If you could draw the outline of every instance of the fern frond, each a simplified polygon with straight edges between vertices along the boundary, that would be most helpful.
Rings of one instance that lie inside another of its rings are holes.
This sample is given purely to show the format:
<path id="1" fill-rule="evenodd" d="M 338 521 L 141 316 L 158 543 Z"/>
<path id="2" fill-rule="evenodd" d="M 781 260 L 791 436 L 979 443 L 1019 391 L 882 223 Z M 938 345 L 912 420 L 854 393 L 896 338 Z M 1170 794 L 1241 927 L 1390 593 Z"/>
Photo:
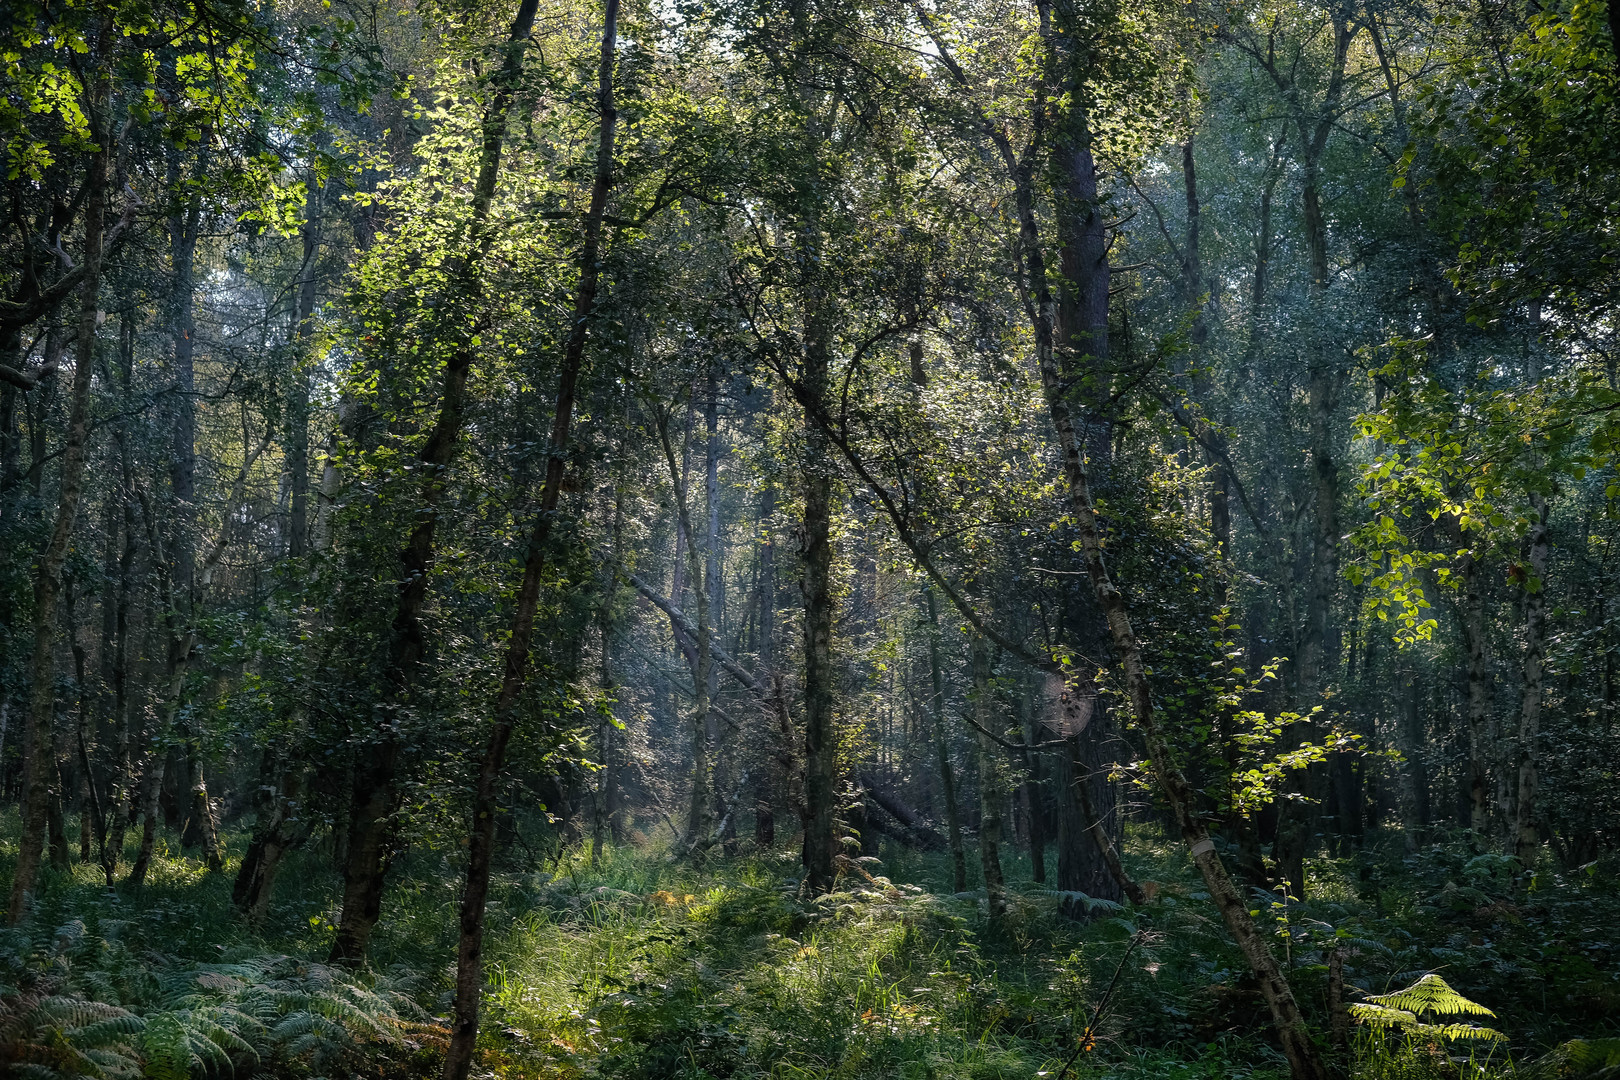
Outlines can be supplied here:
<path id="1" fill-rule="evenodd" d="M 66 1029 L 80 1028 L 97 1021 L 127 1015 L 127 1011 L 115 1006 L 71 996 L 57 995 L 39 1000 L 35 1007 L 31 1021 L 37 1025 L 44 1021 Z"/>
<path id="2" fill-rule="evenodd" d="M 1340 948 L 1357 948 L 1391 957 L 1394 955 L 1394 951 L 1383 942 L 1367 938 L 1350 936 L 1335 938 L 1333 944 Z"/>
<path id="3" fill-rule="evenodd" d="M 63 1074 L 51 1067 L 36 1063 L 16 1063 L 9 1066 L 12 1071 L 10 1075 L 14 1076 L 22 1080 L 62 1080 Z"/>
<path id="4" fill-rule="evenodd" d="M 1438 1025 L 1418 1024 L 1405 1029 L 1410 1033 L 1433 1038 L 1493 1041 L 1506 1041 L 1506 1037 L 1501 1033 L 1493 1029 L 1463 1024 L 1442 1024 Z"/>
<path id="5" fill-rule="evenodd" d="M 1532 1076 L 1567 1080 L 1620 1080 L 1620 1038 L 1600 1038 L 1596 1039 L 1578 1039 L 1563 1043 L 1537 1061 Z"/>
<path id="6" fill-rule="evenodd" d="M 1357 1020 L 1378 1027 L 1404 1027 L 1417 1024 L 1417 1017 L 1409 1011 L 1378 1005 L 1356 1003 L 1349 1005 L 1348 1010 L 1351 1016 Z"/>
<path id="7" fill-rule="evenodd" d="M 82 1051 L 106 1046 L 115 1042 L 128 1040 L 145 1032 L 146 1021 L 142 1018 L 128 1012 L 65 1031 L 64 1035 L 71 1044 Z"/>
<path id="8" fill-rule="evenodd" d="M 1087 914 L 1099 911 L 1120 912 L 1124 910 L 1124 906 L 1116 902 L 1091 896 L 1082 892 L 1072 890 L 1031 889 L 1029 895 L 1046 896 L 1058 899 L 1061 903 L 1079 905 Z"/>
<path id="9" fill-rule="evenodd" d="M 1367 1001 L 1373 1004 L 1409 1011 L 1420 1016 L 1426 1013 L 1441 1015 L 1473 1015 L 1496 1016 L 1491 1010 L 1467 998 L 1451 987 L 1439 975 L 1431 973 L 1425 975 L 1410 987 L 1390 994 L 1368 996 Z"/>
<path id="10" fill-rule="evenodd" d="M 145 1075 L 152 1080 L 190 1080 L 191 1073 L 192 1053 L 189 1037 L 181 1020 L 171 1013 L 162 1012 L 148 1017 L 143 1037 L 143 1049 L 146 1060 Z"/>

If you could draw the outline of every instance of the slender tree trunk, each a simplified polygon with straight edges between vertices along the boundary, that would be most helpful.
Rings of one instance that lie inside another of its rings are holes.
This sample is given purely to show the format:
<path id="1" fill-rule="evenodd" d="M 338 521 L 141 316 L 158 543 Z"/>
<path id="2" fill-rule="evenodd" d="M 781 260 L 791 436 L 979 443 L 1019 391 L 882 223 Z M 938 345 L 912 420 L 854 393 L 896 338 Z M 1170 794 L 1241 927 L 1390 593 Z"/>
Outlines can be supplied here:
<path id="1" fill-rule="evenodd" d="M 71 866 L 64 822 L 66 782 L 60 764 L 63 755 L 58 740 L 53 739 L 54 780 L 47 809 L 47 826 L 49 861 L 51 868 L 58 873 L 69 873 Z"/>
<path id="2" fill-rule="evenodd" d="M 611 835 L 616 844 L 619 840 L 618 813 L 618 795 L 616 729 L 611 716 L 604 716 L 598 724 L 598 752 L 600 756 L 592 842 L 592 863 L 600 863 L 607 837 Z M 617 568 L 621 555 L 623 524 L 623 480 L 617 476 L 613 483 L 612 544 L 612 565 L 607 568 L 598 619 L 600 632 L 600 685 L 605 696 L 611 700 L 616 696 L 617 686 L 612 662 L 618 585 Z"/>
<path id="3" fill-rule="evenodd" d="M 688 650 L 694 682 L 693 710 L 688 727 L 693 764 L 693 780 L 682 845 L 694 862 L 700 863 L 706 856 L 713 824 L 714 791 L 710 757 L 711 689 L 714 682 L 712 630 L 710 623 L 709 589 L 705 580 L 705 568 L 698 556 L 689 508 L 689 485 L 687 469 L 678 465 L 666 420 L 660 418 L 659 434 L 675 495 L 677 511 L 677 554 L 684 552 L 688 572 L 691 576 L 697 612 L 694 640 L 682 641 L 682 630 L 676 626 L 677 641 Z M 677 579 L 674 589 L 679 596 L 680 583 Z M 688 538 L 684 547 L 679 543 L 682 537 Z"/>
<path id="4" fill-rule="evenodd" d="M 805 756 L 803 861 L 809 890 L 818 894 L 832 887 L 837 843 L 835 823 L 836 781 L 836 734 L 833 721 L 831 634 L 833 617 L 831 586 L 832 553 L 830 535 L 832 482 L 825 470 L 826 447 L 818 445 L 811 451 L 813 471 L 805 479 L 805 506 L 802 520 L 801 587 L 804 598 L 805 669 L 804 736 Z M 806 429 L 812 443 L 824 442 L 813 437 L 817 429 L 812 425 Z"/>
<path id="5" fill-rule="evenodd" d="M 232 900 L 251 927 L 261 925 L 267 911 L 281 863 L 286 854 L 304 842 L 310 831 L 309 821 L 300 818 L 304 801 L 305 775 L 301 768 L 287 764 L 278 749 L 267 749 L 262 760 L 257 797 L 259 818 L 233 886 Z"/>
<path id="6" fill-rule="evenodd" d="M 311 382 L 308 369 L 307 344 L 314 331 L 313 315 L 317 292 L 316 264 L 320 242 L 320 188 L 312 169 L 307 179 L 303 252 L 293 317 L 293 340 L 299 347 L 290 377 L 287 416 L 287 441 L 286 466 L 289 476 L 289 508 L 287 554 L 296 560 L 306 554 L 310 535 L 308 516 L 309 488 L 309 411 Z"/>
<path id="7" fill-rule="evenodd" d="M 439 414 L 417 457 L 427 478 L 421 493 L 422 510 L 400 555 L 402 576 L 392 625 L 384 681 L 398 702 L 412 697 L 418 668 L 428 649 L 421 617 L 435 554 L 436 527 L 447 484 L 446 471 L 456 456 L 464 420 L 467 386 L 478 346 L 469 327 L 454 326 L 454 345 L 446 362 Z M 342 913 L 330 961 L 351 966 L 362 962 L 380 912 L 383 889 L 392 854 L 398 776 L 403 750 L 399 732 L 385 721 L 357 750 L 347 836 Z M 492 242 L 488 222 L 500 168 L 509 111 L 516 92 L 538 0 L 521 0 L 481 123 L 482 144 L 464 253 L 452 268 L 446 307 L 458 311 L 475 308 L 482 294 L 481 263 Z M 479 802 L 480 812 L 488 812 L 492 842 L 495 777 L 486 785 L 481 772 L 480 793 L 488 788 L 487 802 Z M 554 441 L 552 461 L 560 480 L 562 445 Z M 571 385 L 569 398 L 558 402 L 559 416 L 572 412 Z M 472 1047 L 467 1044 L 459 1075 L 464 1077 Z M 476 898 L 481 936 L 483 895 Z M 452 1033 L 452 1050 L 461 1049 L 460 1034 Z M 594 245 L 588 245 L 592 268 L 595 263 Z M 532 544 L 528 562 L 539 557 Z M 570 339 L 583 331 L 577 324 Z M 504 756 L 505 738 L 498 747 Z"/>
<path id="8" fill-rule="evenodd" d="M 982 730 L 978 735 L 978 781 L 980 801 L 979 844 L 989 917 L 994 921 L 1005 915 L 1007 906 L 1005 884 L 999 853 L 1003 829 L 1002 809 L 1006 795 L 998 749 Z M 973 645 L 974 708 L 979 727 L 987 731 L 995 728 L 993 693 L 990 686 L 990 660 L 987 645 L 982 635 L 975 635 Z"/>
<path id="9" fill-rule="evenodd" d="M 1541 845 L 1540 829 L 1536 809 L 1539 726 L 1542 706 L 1546 642 L 1546 576 L 1550 539 L 1548 502 L 1544 496 L 1534 495 L 1531 500 L 1536 516 L 1533 520 L 1529 538 L 1524 606 L 1526 647 L 1523 665 L 1523 694 L 1516 752 L 1517 792 L 1513 850 L 1520 863 L 1527 868 L 1534 868 Z"/>
<path id="10" fill-rule="evenodd" d="M 757 670 L 767 682 L 776 669 L 775 650 L 775 615 L 776 591 L 774 529 L 772 523 L 775 507 L 773 490 L 767 485 L 761 495 L 760 522 L 765 532 L 765 540 L 759 550 L 758 601 Z M 791 772 L 791 731 L 780 733 L 777 751 L 771 754 L 766 768 L 760 770 L 758 791 L 755 803 L 755 839 L 761 850 L 773 847 L 775 836 L 775 811 Z"/>
<path id="11" fill-rule="evenodd" d="M 163 785 L 167 756 L 154 749 L 148 756 L 148 769 L 141 788 L 142 836 L 136 857 L 126 883 L 134 889 L 142 888 L 154 851 L 159 812 L 159 794 Z"/>
<path id="12" fill-rule="evenodd" d="M 1426 743 L 1421 712 L 1421 695 L 1417 671 L 1405 672 L 1402 682 L 1401 716 L 1397 728 L 1398 748 L 1405 762 L 1401 771 L 1399 792 L 1404 841 L 1408 851 L 1415 851 L 1425 839 L 1429 822 L 1429 781 L 1424 756 Z"/>
<path id="13" fill-rule="evenodd" d="M 551 532 L 560 499 L 576 393 L 599 284 L 601 227 L 612 180 L 617 117 L 613 93 L 619 0 L 606 0 L 598 76 L 599 137 L 595 173 L 586 217 L 570 334 L 565 347 L 540 507 L 531 533 L 504 661 L 502 684 L 494 709 L 495 721 L 478 774 L 466 882 L 461 904 L 451 1036 L 443 1071 L 444 1080 L 467 1080 L 476 1043 L 483 981 L 482 942 L 497 810 L 496 799 L 506 752 L 517 718 L 517 706 L 526 683 L 531 639 Z M 503 93 L 509 93 L 521 68 L 522 53 L 536 10 L 537 0 L 523 0 L 508 41 Z M 491 191 L 506 108 L 499 108 L 500 129 L 486 128 L 486 157 Z"/>
<path id="14" fill-rule="evenodd" d="M 1469 822 L 1476 844 L 1484 842 L 1490 823 L 1491 783 L 1490 695 L 1492 679 L 1488 650 L 1484 588 L 1481 565 L 1474 555 L 1462 555 L 1462 608 L 1460 622 L 1466 657 L 1467 700 Z"/>
<path id="15" fill-rule="evenodd" d="M 931 587 L 925 590 L 928 617 L 929 659 L 931 682 L 931 715 L 936 752 L 953 869 L 953 890 L 958 893 L 966 890 L 967 881 L 965 853 L 963 844 L 954 770 L 951 762 L 945 717 L 945 694 L 940 651 L 940 629 L 934 592 Z"/>
<path id="16" fill-rule="evenodd" d="M 834 721 L 833 615 L 831 522 L 833 487 L 831 456 L 833 448 L 817 418 L 830 388 L 832 316 L 820 255 L 821 239 L 816 224 L 806 228 L 800 254 L 809 281 L 804 285 L 805 323 L 802 378 L 799 393 L 805 404 L 804 506 L 800 534 L 801 589 L 804 602 L 804 814 L 803 861 L 806 887 L 815 894 L 832 888 L 839 849 L 836 831 L 837 773 L 837 734 Z"/>
<path id="17" fill-rule="evenodd" d="M 29 708 L 24 736 L 24 789 L 21 833 L 8 910 L 8 925 L 17 926 L 27 915 L 37 879 L 55 767 L 53 748 L 55 671 L 54 648 L 60 578 L 70 547 L 84 481 L 88 442 L 89 412 L 102 267 L 103 231 L 112 148 L 108 116 L 108 68 L 104 56 L 101 72 L 90 85 L 86 111 L 101 147 L 91 155 L 85 183 L 85 228 L 80 308 L 74 373 L 56 509 L 50 540 L 34 568 L 34 631 Z M 104 19 L 95 47 L 105 49 L 109 44 L 109 22 Z"/>
<path id="18" fill-rule="evenodd" d="M 1046 883 L 1045 851 L 1047 842 L 1044 788 L 1045 755 L 1041 751 L 1026 749 L 1023 754 L 1026 779 L 1023 785 L 1023 795 L 1033 879 L 1036 883 Z M 1026 678 L 1023 684 L 1020 699 L 1021 734 L 1026 747 L 1031 747 L 1038 741 L 1033 704 L 1035 684 Z"/>

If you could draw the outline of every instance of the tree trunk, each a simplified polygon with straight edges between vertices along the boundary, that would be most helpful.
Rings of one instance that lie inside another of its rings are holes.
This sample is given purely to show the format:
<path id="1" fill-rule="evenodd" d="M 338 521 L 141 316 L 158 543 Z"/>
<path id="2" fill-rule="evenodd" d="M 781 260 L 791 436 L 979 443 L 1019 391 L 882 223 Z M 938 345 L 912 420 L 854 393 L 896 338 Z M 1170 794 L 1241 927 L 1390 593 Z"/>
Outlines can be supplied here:
<path id="1" fill-rule="evenodd" d="M 1207 887 L 1266 999 L 1294 1080 L 1325 1080 L 1328 1075 L 1282 969 L 1250 917 L 1245 899 L 1228 876 L 1196 811 L 1195 794 L 1176 764 L 1169 739 L 1158 727 L 1150 678 L 1123 597 L 1109 575 L 1103 555 L 1102 536 L 1071 411 L 1067 381 L 1060 374 L 1053 346 L 1051 302 L 1035 209 L 1032 162 L 1013 169 L 1019 217 L 1026 295 L 1035 332 L 1037 359 L 1048 408 L 1062 454 L 1066 493 L 1082 544 L 1088 576 L 1106 618 L 1115 653 L 1125 673 L 1127 691 L 1137 722 L 1144 734 L 1158 785 L 1166 798 Z"/>
<path id="2" fill-rule="evenodd" d="M 159 794 L 163 784 L 166 765 L 166 756 L 154 750 L 148 756 L 148 769 L 141 788 L 142 836 L 136 859 L 126 880 L 128 885 L 136 889 L 142 888 L 154 851 L 159 812 Z"/>
<path id="3" fill-rule="evenodd" d="M 804 697 L 804 820 L 803 861 L 807 886 L 812 893 L 823 893 L 832 887 L 837 844 L 835 820 L 837 748 L 833 712 L 831 637 L 833 614 L 831 587 L 832 556 L 830 535 L 832 481 L 826 472 L 826 446 L 817 445 L 811 452 L 811 471 L 805 478 L 805 503 L 802 521 L 801 587 L 804 598 L 805 672 Z M 809 424 L 806 431 L 812 445 L 826 441 L 815 438 L 816 428 Z"/>
<path id="4" fill-rule="evenodd" d="M 1109 575 L 1103 557 L 1102 539 L 1062 386 L 1048 352 L 1042 358 L 1043 380 L 1064 455 L 1069 497 L 1081 536 L 1089 577 L 1107 618 L 1115 653 L 1121 662 L 1135 718 L 1146 739 L 1156 780 L 1170 805 L 1188 848 L 1223 919 L 1243 954 L 1267 1002 L 1294 1080 L 1325 1080 L 1328 1074 L 1284 973 L 1248 913 L 1246 902 L 1227 874 L 1196 811 L 1195 794 L 1177 766 L 1171 744 L 1157 726 L 1151 685 L 1144 660 L 1122 596 Z"/>
<path id="5" fill-rule="evenodd" d="M 1075 107 L 1062 130 L 1062 144 L 1055 149 L 1063 177 L 1058 216 L 1062 286 L 1055 311 L 1055 348 L 1061 369 L 1067 374 L 1081 448 L 1098 483 L 1107 477 L 1112 450 L 1112 418 L 1107 404 L 1111 382 L 1108 315 L 1111 280 L 1107 236 L 1087 115 Z"/>
<path id="6" fill-rule="evenodd" d="M 53 650 L 61 572 L 68 554 L 83 486 L 87 453 L 90 397 L 101 281 L 104 224 L 112 143 L 109 133 L 107 57 L 102 57 L 101 73 L 91 83 L 85 110 L 101 148 L 91 155 L 85 183 L 85 228 L 80 310 L 74 371 L 56 511 L 50 539 L 35 568 L 31 686 L 24 742 L 22 826 L 8 910 L 8 925 L 17 926 L 27 914 L 37 879 L 55 767 L 53 748 L 55 670 Z M 109 45 L 110 21 L 103 19 L 96 46 L 103 50 Z"/>
<path id="7" fill-rule="evenodd" d="M 1417 672 L 1413 670 L 1404 675 L 1400 718 L 1397 728 L 1398 748 L 1405 762 L 1400 774 L 1399 794 L 1404 840 L 1408 851 L 1414 851 L 1424 842 L 1430 822 L 1429 797 L 1429 780 L 1425 756 L 1426 742 L 1421 711 L 1421 694 Z"/>
<path id="8" fill-rule="evenodd" d="M 233 886 L 232 900 L 250 926 L 260 926 L 267 911 L 280 864 L 285 854 L 301 844 L 311 831 L 308 822 L 300 819 L 300 807 L 304 799 L 304 777 L 302 769 L 287 767 L 280 759 L 280 751 L 265 750 L 262 762 L 256 800 L 259 817 Z"/>
<path id="9" fill-rule="evenodd" d="M 447 468 L 456 458 L 465 414 L 467 385 L 478 346 L 472 329 L 463 323 L 453 326 L 454 344 L 445 365 L 439 415 L 417 458 L 427 479 L 421 491 L 422 510 L 400 555 L 401 577 L 383 681 L 396 701 L 412 697 L 418 666 L 428 650 L 421 615 L 435 555 L 437 511 L 445 496 Z M 391 860 L 398 777 L 403 749 L 398 731 L 385 722 L 374 731 L 369 745 L 357 744 L 345 859 L 343 908 L 329 961 L 349 966 L 361 963 L 380 912 L 384 883 Z M 480 276 L 483 260 L 492 242 L 487 221 L 497 182 L 510 108 L 517 86 L 538 0 L 521 0 L 482 121 L 479 171 L 474 187 L 465 251 L 451 268 L 446 310 L 474 310 L 483 292 Z M 562 446 L 554 442 L 552 461 L 560 476 Z M 571 399 L 558 402 L 559 415 L 571 411 Z M 494 789 L 491 778 L 487 803 L 493 815 Z M 529 563 L 540 557 L 530 544 Z M 481 928 L 483 896 L 477 900 Z"/>
<path id="10" fill-rule="evenodd" d="M 766 537 L 759 551 L 757 659 L 756 670 L 768 680 L 776 669 L 775 648 L 775 617 L 776 591 L 774 530 L 771 523 L 775 508 L 774 491 L 767 485 L 761 496 L 760 521 Z M 778 737 L 780 742 L 765 768 L 760 770 L 755 806 L 755 840 L 760 849 L 768 849 L 775 844 L 775 810 L 791 775 L 791 731 L 782 731 Z"/>
<path id="11" fill-rule="evenodd" d="M 980 801 L 979 847 L 986 891 L 988 915 L 993 922 L 1006 914 L 1005 884 L 999 852 L 1003 829 L 1002 808 L 1006 795 L 998 749 L 983 731 L 995 730 L 994 703 L 990 683 L 990 663 L 988 649 L 982 635 L 975 635 L 973 643 L 974 711 L 981 730 L 978 735 L 978 781 Z"/>
<path id="12" fill-rule="evenodd" d="M 800 537 L 801 590 L 804 602 L 804 833 L 802 854 L 806 886 L 811 893 L 822 893 L 833 887 L 835 861 L 839 853 L 835 819 L 838 787 L 832 646 L 833 617 L 831 524 L 833 485 L 830 441 L 818 419 L 829 391 L 832 327 L 817 226 L 807 227 L 799 254 L 809 280 L 804 284 L 805 321 L 802 380 L 798 391 L 805 408 L 804 505 Z"/>
<path id="13" fill-rule="evenodd" d="M 951 760 L 945 720 L 945 695 L 940 650 L 940 630 L 934 591 L 931 587 L 925 590 L 928 617 L 929 659 L 932 692 L 931 701 L 931 715 L 936 752 L 953 869 L 953 891 L 964 892 L 967 886 L 966 866 L 954 772 Z"/>
<path id="14" fill-rule="evenodd" d="M 617 115 L 612 97 L 619 0 L 606 0 L 598 76 L 599 138 L 596 165 L 585 224 L 571 328 L 561 367 L 545 481 L 531 535 L 504 659 L 502 684 L 494 711 L 495 721 L 478 774 L 466 882 L 461 904 L 451 1034 L 443 1071 L 444 1080 L 467 1080 L 476 1043 L 483 983 L 482 942 L 497 810 L 496 799 L 507 748 L 517 719 L 516 708 L 526 683 L 531 639 L 552 525 L 560 499 L 576 393 L 599 283 L 601 226 L 612 178 Z M 498 125 L 485 121 L 485 168 L 479 178 L 480 189 L 492 192 L 508 103 L 521 69 L 524 49 L 537 8 L 537 0 L 522 0 L 511 32 L 494 107 Z"/>
<path id="15" fill-rule="evenodd" d="M 1028 842 L 1032 866 L 1033 882 L 1045 884 L 1046 879 L 1045 850 L 1047 844 L 1044 783 L 1045 754 L 1039 751 L 1026 749 L 1022 755 L 1027 778 L 1022 786 L 1022 799 L 1026 816 Z M 1023 683 L 1020 702 L 1021 735 L 1026 747 L 1032 746 L 1038 741 L 1033 704 L 1035 684 L 1026 678 Z"/>
<path id="16" fill-rule="evenodd" d="M 1537 494 L 1531 500 L 1535 514 L 1530 531 L 1525 582 L 1525 651 L 1520 725 L 1516 747 L 1517 794 L 1513 850 L 1520 863 L 1528 869 L 1533 868 L 1542 844 L 1536 809 L 1539 725 L 1542 706 L 1546 642 L 1546 573 L 1550 545 L 1549 506 L 1545 497 Z"/>
<path id="17" fill-rule="evenodd" d="M 623 477 L 616 477 L 613 484 L 612 543 L 612 565 L 607 568 L 603 584 L 603 593 L 598 615 L 600 635 L 600 685 L 605 696 L 612 701 L 618 690 L 612 663 L 618 585 L 617 568 L 621 554 L 623 523 Z M 611 835 L 615 843 L 619 842 L 617 777 L 616 772 L 616 726 L 611 715 L 600 718 L 598 726 L 598 751 L 600 758 L 593 824 L 592 863 L 600 863 L 607 837 Z"/>
<path id="18" fill-rule="evenodd" d="M 1479 559 L 1470 553 L 1462 556 L 1462 608 L 1460 622 L 1466 656 L 1467 704 L 1469 825 L 1477 845 L 1484 842 L 1490 824 L 1491 782 L 1490 695 L 1492 678 L 1488 649 L 1484 587 Z"/>
<path id="19" fill-rule="evenodd" d="M 316 262 L 320 243 L 320 190 L 313 168 L 306 178 L 305 222 L 303 229 L 303 252 L 293 317 L 293 339 L 298 348 L 291 373 L 288 399 L 286 467 L 289 475 L 289 506 L 287 555 L 297 560 L 306 554 L 310 534 L 308 516 L 309 488 L 309 411 L 311 382 L 308 367 L 307 344 L 314 331 L 313 315 L 317 292 Z"/>
<path id="20" fill-rule="evenodd" d="M 1104 705 L 1097 699 L 1090 721 L 1083 730 L 1068 735 L 1059 751 L 1061 792 L 1059 801 L 1057 885 L 1060 890 L 1078 892 L 1094 898 L 1119 902 L 1125 895 L 1126 877 L 1115 848 L 1123 833 L 1115 809 L 1115 797 L 1100 755 Z M 1070 914 L 1084 914 L 1080 910 L 1070 908 Z"/>

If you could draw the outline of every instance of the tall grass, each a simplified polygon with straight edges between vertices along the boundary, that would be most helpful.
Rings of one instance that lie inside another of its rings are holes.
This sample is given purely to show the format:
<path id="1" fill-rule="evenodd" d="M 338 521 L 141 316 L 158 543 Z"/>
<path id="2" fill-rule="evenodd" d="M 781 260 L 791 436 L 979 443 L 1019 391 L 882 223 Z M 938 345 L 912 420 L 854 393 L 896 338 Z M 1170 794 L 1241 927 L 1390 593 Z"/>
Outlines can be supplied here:
<path id="1" fill-rule="evenodd" d="M 1012 912 L 992 924 L 973 890 L 952 896 L 946 857 L 886 849 L 876 878 L 816 900 L 800 894 L 797 858 L 787 850 L 714 860 L 700 870 L 652 849 L 517 851 L 494 883 L 486 948 L 489 987 L 479 1066 L 485 1076 L 547 1078 L 1054 1078 L 1073 1054 L 1116 967 L 1127 957 L 1089 1049 L 1075 1057 L 1071 1078 L 1282 1078 L 1262 1002 L 1180 849 L 1143 828 L 1127 836 L 1133 871 L 1160 884 L 1156 902 L 1134 910 L 1099 905 L 1087 922 L 1064 918 L 1051 891 L 1032 883 L 1023 856 L 1006 853 Z M 0 936 L 0 1048 L 23 1037 L 121 1057 L 138 1072 L 165 1063 L 200 1077 L 256 1070 L 262 1075 L 431 1074 L 443 1042 L 461 873 L 459 849 L 419 847 L 396 862 L 369 970 L 354 978 L 323 968 L 340 896 L 329 853 L 316 845 L 291 856 L 264 924 L 247 928 L 229 905 L 231 873 L 209 875 L 195 859 L 163 846 L 143 890 L 106 890 L 96 866 L 47 875 L 28 931 Z M 1613 871 L 1518 878 L 1454 845 L 1407 856 L 1396 845 L 1310 866 L 1315 899 L 1304 905 L 1253 894 L 1314 1025 L 1327 1032 L 1327 951 L 1343 949 L 1347 997 L 1385 992 L 1433 969 L 1497 1013 L 1520 1061 L 1576 1036 L 1612 1037 L 1620 994 L 1611 929 L 1620 922 Z M 1399 1058 L 1365 1042 L 1350 1065 L 1362 1080 L 1509 1075 L 1501 1057 L 1482 1075 L 1428 1054 Z M 0 883 L 14 858 L 15 816 L 0 822 Z M 1559 1060 L 1565 1073 L 1602 1053 L 1567 1049 Z M 58 1075 L 93 1074 L 65 1058 L 49 1066 Z"/>

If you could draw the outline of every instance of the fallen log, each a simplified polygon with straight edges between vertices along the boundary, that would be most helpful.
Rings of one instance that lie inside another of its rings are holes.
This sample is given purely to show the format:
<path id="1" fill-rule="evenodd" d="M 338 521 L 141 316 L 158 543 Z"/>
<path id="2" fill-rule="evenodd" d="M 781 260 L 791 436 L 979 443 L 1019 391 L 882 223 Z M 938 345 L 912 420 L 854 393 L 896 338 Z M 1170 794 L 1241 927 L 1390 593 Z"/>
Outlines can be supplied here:
<path id="1" fill-rule="evenodd" d="M 929 851 L 941 851 L 946 847 L 943 837 L 900 799 L 879 789 L 870 776 L 862 776 L 863 795 L 869 809 L 868 822 L 876 829 L 910 846 Z M 893 826 L 883 822 L 883 814 L 893 821 Z M 871 813 L 870 810 L 881 810 L 882 815 Z"/>

